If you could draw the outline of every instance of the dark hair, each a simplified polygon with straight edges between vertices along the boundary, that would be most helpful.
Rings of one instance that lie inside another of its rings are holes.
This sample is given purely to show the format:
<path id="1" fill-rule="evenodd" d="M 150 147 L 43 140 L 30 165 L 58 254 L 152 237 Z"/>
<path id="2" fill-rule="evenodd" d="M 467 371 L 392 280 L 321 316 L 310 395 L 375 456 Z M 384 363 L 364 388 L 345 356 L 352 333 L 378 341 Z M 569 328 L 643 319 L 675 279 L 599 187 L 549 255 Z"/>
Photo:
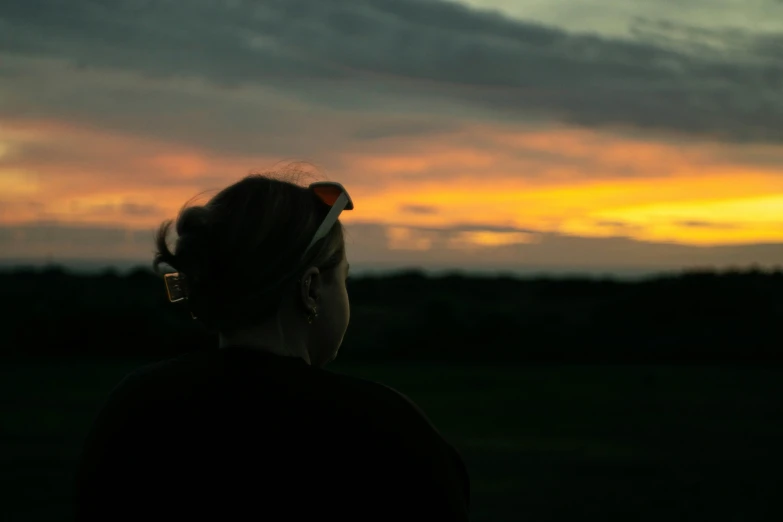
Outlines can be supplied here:
<path id="1" fill-rule="evenodd" d="M 297 279 L 308 266 L 316 266 L 325 272 L 339 263 L 344 254 L 344 231 L 339 219 L 326 236 L 315 244 L 303 261 L 302 255 L 330 208 L 309 189 L 296 183 L 303 173 L 298 167 L 289 167 L 281 170 L 252 174 L 222 190 L 203 206 L 189 206 L 190 201 L 182 208 L 176 221 L 177 242 L 173 253 L 169 250 L 167 239 L 173 220 L 164 221 L 155 234 L 156 251 L 153 263 L 154 270 L 160 274 L 159 266 L 164 263 L 184 275 L 188 289 L 188 305 L 195 316 L 211 331 L 224 332 L 256 324 L 276 313 L 287 285 Z"/>

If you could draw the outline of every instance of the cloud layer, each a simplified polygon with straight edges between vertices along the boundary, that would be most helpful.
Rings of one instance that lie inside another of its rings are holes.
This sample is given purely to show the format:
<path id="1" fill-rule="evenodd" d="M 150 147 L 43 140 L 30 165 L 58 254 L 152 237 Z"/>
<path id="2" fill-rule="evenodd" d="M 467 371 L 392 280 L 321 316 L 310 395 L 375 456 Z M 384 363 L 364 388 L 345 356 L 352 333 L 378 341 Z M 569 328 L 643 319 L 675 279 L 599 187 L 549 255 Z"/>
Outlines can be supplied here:
<path id="1" fill-rule="evenodd" d="M 779 142 L 783 139 L 783 64 L 780 60 L 782 34 L 755 34 L 740 30 L 709 30 L 650 20 L 638 20 L 634 40 L 613 39 L 534 24 L 452 2 L 408 0 L 294 0 L 262 2 L 196 0 L 186 3 L 125 0 L 115 2 L 12 0 L 0 7 L 1 48 L 10 56 L 58 59 L 81 71 L 109 68 L 156 78 L 185 77 L 229 88 L 266 85 L 308 104 L 342 110 L 371 110 L 378 107 L 415 112 L 428 100 L 431 111 L 446 114 L 456 106 L 469 105 L 487 118 L 521 121 L 540 118 L 587 126 L 632 127 L 742 141 Z M 79 114 L 101 120 L 124 113 L 119 100 L 83 92 Z M 3 113 L 23 113 L 33 105 L 42 109 L 48 102 L 37 95 L 40 88 L 17 93 L 14 105 L 2 107 Z M 173 120 L 194 100 L 185 95 L 181 100 L 164 100 Z M 71 111 L 63 98 L 53 100 L 47 110 Z M 11 65 L 1 75 L 13 85 L 20 71 Z M 123 117 L 132 118 L 132 98 Z M 404 125 L 398 132 L 421 132 Z M 243 125 L 241 112 L 230 114 Z"/>
<path id="2" fill-rule="evenodd" d="M 557 274 L 577 272 L 600 274 L 610 273 L 636 275 L 696 267 L 721 269 L 753 265 L 776 267 L 783 265 L 783 244 L 769 244 L 705 247 L 637 241 L 626 237 L 589 238 L 529 231 L 454 226 L 447 229 L 401 229 L 373 223 L 348 224 L 348 255 L 353 268 L 361 272 L 376 269 L 415 267 L 434 270 L 453 269 L 472 271 L 547 272 Z M 108 263 L 150 265 L 154 248 L 152 230 L 91 227 L 74 227 L 55 224 L 38 224 L 0 227 L 0 249 L 11 254 L 9 258 L 13 260 L 60 262 L 67 265 L 75 261 L 97 259 Z M 462 234 L 477 232 L 528 236 L 529 240 L 468 248 L 458 240 Z"/>

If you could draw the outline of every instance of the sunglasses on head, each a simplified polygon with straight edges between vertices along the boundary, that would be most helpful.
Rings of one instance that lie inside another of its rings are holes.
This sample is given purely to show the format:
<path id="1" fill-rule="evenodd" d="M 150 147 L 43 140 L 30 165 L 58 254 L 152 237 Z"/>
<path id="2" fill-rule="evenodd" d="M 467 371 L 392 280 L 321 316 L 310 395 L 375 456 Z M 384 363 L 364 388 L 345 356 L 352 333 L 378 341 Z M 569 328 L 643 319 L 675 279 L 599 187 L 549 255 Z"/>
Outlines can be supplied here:
<path id="1" fill-rule="evenodd" d="M 343 210 L 353 210 L 354 206 L 345 188 L 338 182 L 313 182 L 308 188 L 314 192 L 321 200 L 331 208 L 302 255 L 302 261 L 305 258 L 315 244 L 326 236 L 337 221 Z M 164 275 L 164 279 L 169 301 L 173 303 L 187 299 L 187 284 L 184 276 L 176 272 Z"/>
<path id="2" fill-rule="evenodd" d="M 344 187 L 340 183 L 332 182 L 317 182 L 310 185 L 309 189 L 313 191 L 324 203 L 331 207 L 329 212 L 319 227 L 302 256 L 302 260 L 308 254 L 310 250 L 319 240 L 324 238 L 329 232 L 337 221 L 343 210 L 353 210 L 354 207 L 351 199 Z"/>

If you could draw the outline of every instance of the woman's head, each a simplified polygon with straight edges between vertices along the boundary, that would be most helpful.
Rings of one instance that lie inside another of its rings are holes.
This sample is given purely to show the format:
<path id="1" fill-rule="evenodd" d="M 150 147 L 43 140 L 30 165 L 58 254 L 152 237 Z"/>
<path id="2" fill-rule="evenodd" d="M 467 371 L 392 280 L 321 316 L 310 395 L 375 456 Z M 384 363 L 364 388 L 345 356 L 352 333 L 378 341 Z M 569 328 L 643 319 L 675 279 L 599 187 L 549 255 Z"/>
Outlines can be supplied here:
<path id="1" fill-rule="evenodd" d="M 184 206 L 176 221 L 177 242 L 173 252 L 169 249 L 166 239 L 173 224 L 171 220 L 162 223 L 156 235 L 155 270 L 162 264 L 169 265 L 184 276 L 188 292 L 188 303 L 194 315 L 210 330 L 219 333 L 222 339 L 234 339 L 241 343 L 268 344 L 269 325 L 274 324 L 278 332 L 284 332 L 286 351 L 294 349 L 306 350 L 312 364 L 322 365 L 336 356 L 349 320 L 348 296 L 345 287 L 347 263 L 342 225 L 338 220 L 324 238 L 315 243 L 303 259 L 303 254 L 330 209 L 313 191 L 294 182 L 298 169 L 251 175 L 224 189 L 203 206 Z"/>

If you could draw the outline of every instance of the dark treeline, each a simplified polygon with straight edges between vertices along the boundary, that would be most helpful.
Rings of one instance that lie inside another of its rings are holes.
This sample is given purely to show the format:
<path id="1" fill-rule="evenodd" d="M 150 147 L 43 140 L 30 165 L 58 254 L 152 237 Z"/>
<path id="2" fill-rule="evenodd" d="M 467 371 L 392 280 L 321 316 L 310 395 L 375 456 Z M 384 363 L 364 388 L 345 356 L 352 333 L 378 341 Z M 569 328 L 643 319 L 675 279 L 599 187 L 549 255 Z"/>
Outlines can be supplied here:
<path id="1" fill-rule="evenodd" d="M 635 282 L 581 278 L 517 279 L 508 277 L 428 276 L 417 272 L 355 278 L 348 282 L 352 305 L 352 318 L 340 360 L 377 360 L 381 359 L 474 362 L 719 363 L 782 362 L 783 333 L 783 272 L 750 271 L 692 272 Z M 78 275 L 56 268 L 0 271 L 2 294 L 2 355 L 168 356 L 216 344 L 216 339 L 192 319 L 184 306 L 168 303 L 161 278 L 141 268 L 122 276 L 110 270 L 100 275 Z"/>

